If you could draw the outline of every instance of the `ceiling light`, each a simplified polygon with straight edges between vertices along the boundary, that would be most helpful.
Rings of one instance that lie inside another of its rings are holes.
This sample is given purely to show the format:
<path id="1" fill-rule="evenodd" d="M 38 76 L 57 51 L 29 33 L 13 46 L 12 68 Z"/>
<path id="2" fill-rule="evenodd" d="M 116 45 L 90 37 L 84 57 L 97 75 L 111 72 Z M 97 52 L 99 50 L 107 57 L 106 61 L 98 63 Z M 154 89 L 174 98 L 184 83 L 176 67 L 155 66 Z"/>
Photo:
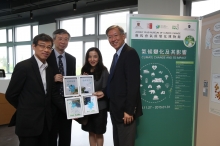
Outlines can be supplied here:
<path id="1" fill-rule="evenodd" d="M 76 3 L 73 3 L 73 10 L 76 11 L 77 5 Z"/>

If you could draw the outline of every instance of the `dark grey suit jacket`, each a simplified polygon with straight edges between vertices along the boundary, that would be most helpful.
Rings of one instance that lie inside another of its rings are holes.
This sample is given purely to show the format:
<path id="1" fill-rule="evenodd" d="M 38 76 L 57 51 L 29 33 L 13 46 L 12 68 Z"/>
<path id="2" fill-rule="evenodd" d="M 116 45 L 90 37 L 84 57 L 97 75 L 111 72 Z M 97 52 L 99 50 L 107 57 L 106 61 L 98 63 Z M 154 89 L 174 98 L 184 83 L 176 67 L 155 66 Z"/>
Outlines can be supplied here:
<path id="1" fill-rule="evenodd" d="M 61 109 L 64 113 L 66 112 L 65 105 L 62 98 L 56 90 L 53 76 L 52 69 L 48 66 L 46 70 L 47 94 L 45 93 L 40 73 L 38 65 L 36 60 L 33 55 L 31 58 L 18 63 L 15 67 L 8 87 L 6 93 L 6 98 L 10 104 L 12 104 L 16 109 L 16 115 L 15 113 L 16 118 L 12 118 L 16 126 L 15 133 L 19 136 L 35 136 L 40 135 L 43 130 L 45 122 L 46 120 L 49 129 L 51 128 L 52 120 L 51 104 L 52 102 Z"/>
<path id="2" fill-rule="evenodd" d="M 66 67 L 67 71 L 66 72 L 66 76 L 75 76 L 76 74 L 76 58 L 66 52 L 65 51 L 66 63 Z M 47 60 L 48 65 L 51 67 L 52 67 L 53 73 L 53 78 L 56 74 L 60 74 L 58 67 L 57 61 L 54 50 L 53 50 Z M 63 85 L 63 83 L 61 82 L 55 82 L 57 90 L 58 92 L 61 85 L 62 87 Z M 55 106 L 53 106 L 53 114 L 54 116 L 57 112 L 57 107 Z M 63 101 L 65 100 L 63 97 Z"/>
<path id="3" fill-rule="evenodd" d="M 118 60 L 114 71 L 112 77 L 111 77 L 108 85 L 106 86 L 110 86 L 110 112 L 115 119 L 117 123 L 122 123 L 123 121 L 124 112 L 128 113 L 130 115 L 134 115 L 135 119 L 136 118 L 142 115 L 142 109 L 140 91 L 140 62 L 139 57 L 136 51 L 132 48 L 125 44 L 122 50 Z"/>

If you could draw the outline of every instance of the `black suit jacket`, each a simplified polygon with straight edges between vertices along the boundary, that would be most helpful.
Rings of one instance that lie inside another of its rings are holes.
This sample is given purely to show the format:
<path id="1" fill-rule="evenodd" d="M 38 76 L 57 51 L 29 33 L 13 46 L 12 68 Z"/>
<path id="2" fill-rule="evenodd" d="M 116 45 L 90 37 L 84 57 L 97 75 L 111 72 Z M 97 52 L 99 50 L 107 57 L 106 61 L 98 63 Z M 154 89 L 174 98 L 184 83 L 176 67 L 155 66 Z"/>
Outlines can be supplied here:
<path id="1" fill-rule="evenodd" d="M 118 123 L 122 123 L 123 121 L 124 112 L 128 113 L 130 115 L 134 115 L 135 119 L 136 118 L 142 115 L 142 109 L 140 91 L 140 62 L 139 57 L 136 51 L 132 48 L 125 44 L 122 50 L 116 65 L 112 76 L 110 79 L 108 86 L 110 86 L 110 111 L 112 115 Z"/>
<path id="2" fill-rule="evenodd" d="M 66 52 L 65 51 L 66 63 L 66 76 L 75 76 L 76 74 L 76 58 Z M 58 67 L 57 60 L 57 58 L 56 58 L 54 50 L 53 50 L 47 60 L 47 62 L 49 65 L 49 66 L 53 68 L 53 78 L 56 74 L 60 74 Z M 58 92 L 61 85 L 62 87 L 63 85 L 63 83 L 61 82 L 55 82 L 57 90 Z M 53 114 L 56 114 L 57 110 L 56 106 L 53 106 Z M 64 101 L 64 98 L 63 99 Z"/>
<path id="3" fill-rule="evenodd" d="M 57 91 L 56 93 L 56 88 L 54 82 L 53 74 L 52 69 L 48 66 L 46 70 L 47 94 L 45 93 L 40 73 L 38 65 L 36 60 L 33 55 L 31 58 L 18 63 L 15 67 L 8 87 L 6 93 L 6 98 L 10 104 L 12 104 L 16 109 L 16 118 L 11 119 L 16 121 L 14 122 L 16 126 L 15 133 L 19 136 L 35 136 L 40 135 L 43 130 L 45 122 L 45 120 L 50 130 L 52 122 L 51 104 L 52 102 L 58 106 L 64 113 L 66 112 L 65 105 L 61 97 Z"/>

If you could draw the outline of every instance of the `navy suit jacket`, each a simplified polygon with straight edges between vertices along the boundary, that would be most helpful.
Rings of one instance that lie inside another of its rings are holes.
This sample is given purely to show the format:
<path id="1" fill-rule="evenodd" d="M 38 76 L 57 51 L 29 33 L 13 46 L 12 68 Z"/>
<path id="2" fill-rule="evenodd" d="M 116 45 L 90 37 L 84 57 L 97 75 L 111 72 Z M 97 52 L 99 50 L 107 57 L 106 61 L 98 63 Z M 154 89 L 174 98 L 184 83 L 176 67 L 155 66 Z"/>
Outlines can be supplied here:
<path id="1" fill-rule="evenodd" d="M 35 136 L 40 135 L 43 130 L 45 122 L 45 120 L 50 130 L 52 123 L 52 117 L 51 106 L 52 102 L 61 109 L 64 113 L 66 112 L 65 105 L 62 98 L 56 90 L 54 82 L 53 74 L 52 69 L 48 66 L 46 69 L 46 73 L 47 95 L 45 93 L 40 73 L 38 65 L 36 60 L 33 55 L 31 58 L 18 63 L 15 67 L 8 87 L 6 93 L 6 98 L 10 104 L 16 108 L 16 112 L 13 117 L 11 123 L 15 124 L 16 127 L 15 132 L 18 136 Z"/>
<path id="2" fill-rule="evenodd" d="M 140 91 L 140 62 L 139 57 L 136 51 L 132 48 L 125 44 L 122 50 L 114 70 L 113 74 L 110 79 L 108 86 L 110 86 L 110 98 L 109 96 L 110 102 L 110 111 L 113 117 L 115 118 L 116 122 L 121 123 L 123 122 L 124 112 L 128 113 L 129 115 L 133 115 L 135 119 L 136 118 L 142 115 L 142 109 Z"/>

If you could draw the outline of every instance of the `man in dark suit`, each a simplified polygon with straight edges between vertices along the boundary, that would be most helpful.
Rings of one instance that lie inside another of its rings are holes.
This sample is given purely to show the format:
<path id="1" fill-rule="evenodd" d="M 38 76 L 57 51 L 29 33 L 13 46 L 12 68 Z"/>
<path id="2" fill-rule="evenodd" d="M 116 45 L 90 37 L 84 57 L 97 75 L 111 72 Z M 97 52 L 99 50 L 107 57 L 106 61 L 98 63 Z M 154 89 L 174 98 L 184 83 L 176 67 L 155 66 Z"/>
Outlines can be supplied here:
<path id="1" fill-rule="evenodd" d="M 53 72 L 54 80 L 57 86 L 57 90 L 63 98 L 63 102 L 65 99 L 64 100 L 63 86 L 63 76 L 75 76 L 76 74 L 76 58 L 64 51 L 67 48 L 70 37 L 70 35 L 66 30 L 62 29 L 59 29 L 53 32 L 53 34 L 54 48 L 51 54 L 48 58 L 47 61 L 49 65 L 53 68 Z M 61 112 L 56 106 L 53 106 L 53 116 L 54 114 L 53 120 L 53 124 L 52 129 L 50 133 L 50 145 L 53 146 L 57 146 L 57 139 L 59 136 L 59 140 L 58 145 L 61 146 L 70 146 L 71 142 L 71 129 L 72 121 L 71 119 L 67 119 L 66 115 Z"/>
<path id="2" fill-rule="evenodd" d="M 136 119 L 142 115 L 142 109 L 140 91 L 140 62 L 139 57 L 136 51 L 125 43 L 125 34 L 123 28 L 116 25 L 112 25 L 106 30 L 106 34 L 108 38 L 109 42 L 112 47 L 116 49 L 116 52 L 113 59 L 107 86 L 107 95 L 109 99 L 110 104 L 109 106 L 111 118 L 113 126 L 113 132 L 114 146 L 134 146 L 135 141 L 136 127 Z"/>
<path id="3" fill-rule="evenodd" d="M 48 65 L 46 61 L 50 54 L 52 50 L 53 42 L 52 38 L 48 35 L 44 34 L 40 34 L 35 36 L 33 42 L 32 47 L 35 53 L 31 58 L 18 63 L 15 67 L 8 87 L 6 93 L 6 98 L 10 104 L 11 104 L 16 108 L 16 112 L 13 117 L 11 123 L 15 123 L 15 132 L 18 136 L 20 142 L 20 146 L 49 146 L 49 131 L 52 125 L 52 117 L 51 106 L 52 102 L 61 109 L 64 114 L 66 111 L 65 104 L 56 89 L 53 77 L 53 70 Z"/>

